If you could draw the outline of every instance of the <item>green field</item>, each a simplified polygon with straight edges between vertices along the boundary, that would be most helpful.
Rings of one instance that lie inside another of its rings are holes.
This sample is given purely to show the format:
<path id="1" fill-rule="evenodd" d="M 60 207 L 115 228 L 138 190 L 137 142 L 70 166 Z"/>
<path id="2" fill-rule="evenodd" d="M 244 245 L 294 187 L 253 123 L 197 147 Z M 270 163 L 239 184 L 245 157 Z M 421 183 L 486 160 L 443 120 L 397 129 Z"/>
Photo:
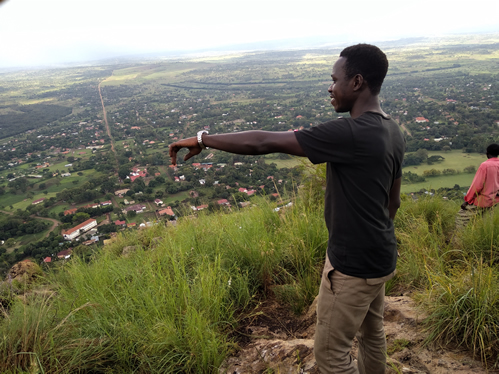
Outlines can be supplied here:
<path id="1" fill-rule="evenodd" d="M 454 150 L 447 153 L 440 151 L 429 151 L 428 156 L 441 155 L 445 160 L 435 163 L 432 165 L 423 164 L 415 166 L 407 166 L 403 168 L 403 172 L 411 172 L 419 175 L 423 175 L 424 171 L 434 169 L 441 171 L 445 169 L 454 169 L 462 172 L 465 167 L 470 166 L 474 166 L 477 168 L 482 162 L 486 161 L 486 157 L 484 154 L 472 153 L 464 153 L 460 150 Z"/>
<path id="2" fill-rule="evenodd" d="M 468 154 L 458 150 L 454 150 L 447 153 L 436 151 L 432 151 L 428 152 L 428 156 L 439 155 L 445 158 L 443 161 L 431 165 L 423 164 L 415 166 L 408 166 L 403 168 L 403 172 L 411 172 L 419 175 L 423 175 L 424 171 L 434 169 L 441 171 L 445 169 L 454 169 L 461 172 L 460 174 L 452 175 L 443 175 L 435 177 L 427 177 L 425 182 L 409 184 L 403 184 L 401 190 L 404 193 L 416 192 L 422 189 L 436 189 L 444 187 L 452 187 L 456 184 L 462 187 L 468 187 L 472 182 L 474 175 L 473 173 L 464 173 L 463 169 L 468 166 L 474 166 L 478 169 L 479 165 L 486 160 L 486 155 L 476 153 Z"/>
<path id="3" fill-rule="evenodd" d="M 480 164 L 486 160 L 486 155 L 475 153 L 464 153 L 460 150 L 454 150 L 447 153 L 439 151 L 432 151 L 428 152 L 428 156 L 439 155 L 445 158 L 443 161 L 431 165 L 423 164 L 415 166 L 408 166 L 403 168 L 403 172 L 411 172 L 419 175 L 423 175 L 424 171 L 434 169 L 441 171 L 445 169 L 454 169 L 461 172 L 460 174 L 434 177 L 429 177 L 425 182 L 410 184 L 403 184 L 401 190 L 402 193 L 416 192 L 422 189 L 436 189 L 444 187 L 452 187 L 456 184 L 462 187 L 470 185 L 475 174 L 464 173 L 463 169 L 468 166 L 474 166 L 478 168 Z M 278 168 L 290 168 L 301 164 L 304 159 L 296 157 L 288 160 L 282 160 L 277 158 L 273 155 L 269 155 L 265 159 L 267 163 L 275 163 Z"/>

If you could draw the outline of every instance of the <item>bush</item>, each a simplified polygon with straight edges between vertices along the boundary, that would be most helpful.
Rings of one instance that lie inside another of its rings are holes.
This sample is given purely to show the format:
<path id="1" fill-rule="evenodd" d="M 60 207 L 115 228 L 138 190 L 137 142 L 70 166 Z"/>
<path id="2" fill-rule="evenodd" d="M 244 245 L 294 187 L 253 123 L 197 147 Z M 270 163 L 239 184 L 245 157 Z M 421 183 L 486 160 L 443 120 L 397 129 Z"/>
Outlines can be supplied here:
<path id="1" fill-rule="evenodd" d="M 485 362 L 491 359 L 495 362 L 496 367 L 498 363 L 497 359 L 499 352 L 499 296 L 499 279 L 497 269 L 490 267 L 480 260 L 476 262 L 467 262 L 464 266 L 452 269 L 448 275 L 442 273 L 430 274 L 430 285 L 420 297 L 420 301 L 429 313 L 429 317 L 426 320 L 426 329 L 429 334 L 426 342 L 445 344 L 454 343 L 471 350 Z"/>

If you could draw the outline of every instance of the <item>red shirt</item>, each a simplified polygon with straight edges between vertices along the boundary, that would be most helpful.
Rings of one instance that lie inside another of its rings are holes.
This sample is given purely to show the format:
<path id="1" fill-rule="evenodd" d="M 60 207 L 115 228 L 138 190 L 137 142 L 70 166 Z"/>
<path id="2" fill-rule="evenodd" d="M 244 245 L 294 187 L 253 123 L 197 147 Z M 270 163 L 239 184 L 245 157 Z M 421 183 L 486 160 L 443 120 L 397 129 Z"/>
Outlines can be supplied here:
<path id="1" fill-rule="evenodd" d="M 493 157 L 481 164 L 465 197 L 464 200 L 470 204 L 483 208 L 492 206 L 499 203 L 499 198 L 498 194 L 499 190 L 499 158 Z"/>

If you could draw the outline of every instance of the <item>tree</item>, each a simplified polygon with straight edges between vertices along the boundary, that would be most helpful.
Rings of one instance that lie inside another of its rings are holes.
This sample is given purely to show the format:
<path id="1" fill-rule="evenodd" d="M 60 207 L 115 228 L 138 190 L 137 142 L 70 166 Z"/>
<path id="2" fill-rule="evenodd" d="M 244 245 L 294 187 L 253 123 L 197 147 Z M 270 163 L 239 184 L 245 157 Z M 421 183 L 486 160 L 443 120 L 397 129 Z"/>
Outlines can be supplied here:
<path id="1" fill-rule="evenodd" d="M 77 212 L 79 213 L 74 214 L 73 219 L 73 223 L 75 224 L 79 224 L 89 219 L 90 218 L 90 214 L 82 212 Z"/>
<path id="2" fill-rule="evenodd" d="M 423 176 L 426 177 L 432 177 L 441 175 L 441 171 L 434 169 L 430 169 L 432 170 L 426 170 L 423 172 Z"/>
<path id="3" fill-rule="evenodd" d="M 476 167 L 472 165 L 465 167 L 464 170 L 466 173 L 475 173 L 476 171 Z"/>
<path id="4" fill-rule="evenodd" d="M 422 162 L 426 161 L 428 157 L 428 151 L 426 149 L 420 148 L 415 153 L 416 156 L 422 160 Z"/>

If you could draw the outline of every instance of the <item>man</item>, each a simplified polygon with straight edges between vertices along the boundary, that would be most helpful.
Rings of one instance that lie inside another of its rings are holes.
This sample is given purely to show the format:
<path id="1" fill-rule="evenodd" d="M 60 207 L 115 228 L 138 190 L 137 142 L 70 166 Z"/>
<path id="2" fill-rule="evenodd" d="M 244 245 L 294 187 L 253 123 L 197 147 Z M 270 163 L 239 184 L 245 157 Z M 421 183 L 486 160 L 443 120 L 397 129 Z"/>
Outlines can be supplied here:
<path id="1" fill-rule="evenodd" d="M 394 275 L 397 254 L 393 220 L 400 203 L 401 169 L 405 144 L 397 124 L 382 111 L 379 101 L 379 93 L 388 69 L 388 62 L 384 53 L 375 46 L 360 44 L 343 49 L 332 71 L 332 83 L 329 88 L 331 103 L 336 112 L 350 112 L 351 118 L 341 118 L 298 132 L 277 132 L 251 131 L 232 134 L 211 135 L 201 132 L 196 137 L 185 139 L 170 145 L 170 155 L 175 165 L 178 150 L 184 147 L 190 149 L 185 160 L 200 153 L 205 146 L 234 153 L 252 155 L 278 152 L 308 157 L 314 164 L 327 162 L 327 181 L 325 201 L 325 219 L 329 234 L 327 254 L 320 288 L 317 311 L 317 326 L 314 352 L 321 373 L 353 373 L 372 374 L 385 373 L 386 345 L 383 325 L 384 283 Z M 357 332 L 359 343 L 358 370 L 350 355 L 352 342 Z"/>
<path id="2" fill-rule="evenodd" d="M 467 193 L 464 198 L 464 202 L 461 206 L 462 209 L 466 209 L 468 205 L 473 205 L 480 208 L 489 208 L 499 203 L 499 161 L 498 157 L 499 153 L 499 144 L 490 144 L 486 150 L 486 155 L 488 160 L 482 163 L 479 168 Z"/>

